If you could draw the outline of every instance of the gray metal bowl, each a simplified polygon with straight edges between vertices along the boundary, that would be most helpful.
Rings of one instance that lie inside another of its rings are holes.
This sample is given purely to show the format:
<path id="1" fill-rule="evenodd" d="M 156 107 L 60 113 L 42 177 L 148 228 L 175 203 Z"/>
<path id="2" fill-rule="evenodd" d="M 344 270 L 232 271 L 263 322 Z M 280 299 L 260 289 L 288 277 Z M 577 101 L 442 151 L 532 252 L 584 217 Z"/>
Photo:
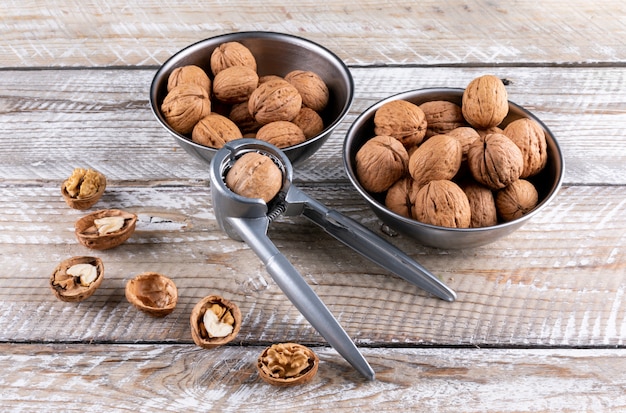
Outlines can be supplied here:
<path id="1" fill-rule="evenodd" d="M 381 221 L 393 229 L 415 239 L 422 244 L 427 246 L 446 249 L 457 249 L 475 247 L 487 244 L 513 232 L 546 207 L 556 195 L 561 185 L 564 171 L 563 157 L 558 143 L 551 131 L 533 114 L 515 103 L 509 102 L 509 114 L 502 124 L 505 125 L 518 118 L 527 117 L 536 121 L 545 129 L 549 159 L 547 165 L 540 174 L 530 179 L 539 191 L 539 203 L 535 209 L 516 220 L 488 227 L 463 229 L 440 227 L 422 223 L 402 216 L 387 209 L 384 204 L 384 196 L 370 193 L 361 186 L 356 176 L 355 167 L 355 154 L 366 141 L 374 136 L 374 115 L 377 109 L 389 101 L 403 99 L 418 105 L 428 101 L 445 100 L 461 104 L 463 89 L 441 88 L 431 88 L 409 91 L 392 96 L 373 105 L 360 115 L 351 126 L 344 141 L 343 154 L 344 166 L 351 182 Z"/>
<path id="2" fill-rule="evenodd" d="M 320 134 L 300 144 L 283 149 L 292 164 L 300 163 L 316 152 L 328 138 L 347 113 L 352 103 L 354 90 L 353 79 L 349 70 L 342 60 L 329 50 L 311 41 L 292 35 L 268 32 L 237 32 L 218 36 L 203 40 L 189 46 L 176 53 L 161 66 L 153 78 L 150 90 L 150 104 L 153 112 L 159 122 L 176 140 L 183 149 L 203 162 L 209 163 L 218 149 L 195 143 L 189 137 L 176 132 L 167 123 L 160 109 L 161 104 L 167 92 L 167 81 L 170 74 L 176 67 L 193 64 L 203 68 L 211 77 L 210 64 L 210 56 L 214 49 L 222 43 L 233 41 L 239 42 L 249 48 L 255 57 L 259 76 L 272 74 L 282 76 L 295 69 L 315 71 L 326 83 L 330 93 L 328 106 L 321 115 L 326 126 Z"/>

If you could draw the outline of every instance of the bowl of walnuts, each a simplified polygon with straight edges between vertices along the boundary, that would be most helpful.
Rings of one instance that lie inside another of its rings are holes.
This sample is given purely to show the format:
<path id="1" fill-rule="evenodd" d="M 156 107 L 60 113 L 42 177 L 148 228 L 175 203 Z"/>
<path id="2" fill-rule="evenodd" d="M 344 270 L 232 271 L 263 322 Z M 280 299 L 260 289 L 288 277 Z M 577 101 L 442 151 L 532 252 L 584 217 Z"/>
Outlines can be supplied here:
<path id="1" fill-rule="evenodd" d="M 471 248 L 487 244 L 516 230 L 548 205 L 556 195 L 562 183 L 564 168 L 563 158 L 558 142 L 546 125 L 528 110 L 508 100 L 507 92 L 503 82 L 493 74 L 474 78 L 465 88 L 431 88 L 408 91 L 387 98 L 374 104 L 359 116 L 348 130 L 343 149 L 344 166 L 351 182 L 381 221 L 393 230 L 411 237 L 426 246 L 447 249 Z"/>
<path id="2" fill-rule="evenodd" d="M 340 58 L 324 47 L 301 37 L 273 32 L 239 32 L 226 34 L 202 40 L 181 50 L 168 59 L 156 72 L 150 88 L 150 105 L 158 121 L 175 139 L 184 150 L 202 161 L 209 163 L 217 151 L 225 142 L 242 138 L 258 138 L 271 143 L 282 149 L 293 164 L 302 162 L 317 151 L 347 114 L 353 100 L 354 86 L 350 71 Z"/>

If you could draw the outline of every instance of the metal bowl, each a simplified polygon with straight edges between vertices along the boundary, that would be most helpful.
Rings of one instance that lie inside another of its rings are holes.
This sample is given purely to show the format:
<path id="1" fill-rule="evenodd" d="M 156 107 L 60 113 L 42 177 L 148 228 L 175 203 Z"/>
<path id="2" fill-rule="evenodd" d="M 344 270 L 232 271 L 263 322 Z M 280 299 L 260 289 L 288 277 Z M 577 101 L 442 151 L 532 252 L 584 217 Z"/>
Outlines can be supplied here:
<path id="1" fill-rule="evenodd" d="M 330 93 L 328 105 L 321 115 L 324 121 L 325 127 L 321 133 L 300 144 L 283 149 L 292 164 L 300 163 L 316 152 L 328 138 L 347 113 L 352 103 L 354 90 L 353 79 L 349 70 L 342 60 L 329 50 L 311 41 L 292 35 L 269 32 L 241 32 L 222 35 L 202 40 L 179 51 L 165 62 L 154 75 L 150 90 L 150 104 L 153 112 L 159 122 L 176 140 L 185 151 L 204 162 L 209 163 L 218 149 L 195 143 L 190 138 L 175 131 L 167 124 L 160 108 L 162 102 L 167 93 L 167 81 L 170 74 L 177 67 L 187 65 L 196 65 L 204 69 L 211 78 L 210 57 L 214 49 L 222 43 L 235 41 L 247 46 L 255 57 L 259 76 L 272 74 L 282 76 L 295 69 L 313 71 L 321 77 L 327 85 Z"/>
<path id="2" fill-rule="evenodd" d="M 427 101 L 440 100 L 450 101 L 460 105 L 464 89 L 442 88 L 430 88 L 404 92 L 380 101 L 369 108 L 358 117 L 348 131 L 344 142 L 343 153 L 344 166 L 351 182 L 381 221 L 393 229 L 415 239 L 423 245 L 445 249 L 460 249 L 485 245 L 513 232 L 546 207 L 556 195 L 561 185 L 564 171 L 563 157 L 558 143 L 551 131 L 533 114 L 517 104 L 509 102 L 509 113 L 500 126 L 504 126 L 518 118 L 527 117 L 537 121 L 543 128 L 546 135 L 548 154 L 548 164 L 540 174 L 529 179 L 535 184 L 539 193 L 539 203 L 533 210 L 518 219 L 488 227 L 463 229 L 442 227 L 422 223 L 402 216 L 387 209 L 384 204 L 384 195 L 370 193 L 363 188 L 356 177 L 355 164 L 355 154 L 366 141 L 374 136 L 374 115 L 377 109 L 389 101 L 403 99 L 419 105 Z"/>

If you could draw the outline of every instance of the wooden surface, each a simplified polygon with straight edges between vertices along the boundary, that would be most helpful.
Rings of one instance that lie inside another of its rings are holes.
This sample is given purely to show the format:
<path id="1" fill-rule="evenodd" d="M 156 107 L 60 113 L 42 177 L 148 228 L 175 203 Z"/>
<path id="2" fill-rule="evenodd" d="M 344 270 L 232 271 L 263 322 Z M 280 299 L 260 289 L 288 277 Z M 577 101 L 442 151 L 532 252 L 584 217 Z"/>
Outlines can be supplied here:
<path id="1" fill-rule="evenodd" d="M 422 411 L 445 412 L 625 411 L 626 405 L 626 107 L 626 12 L 621 1 L 492 2 L 488 1 L 359 2 L 265 1 L 246 9 L 252 2 L 90 1 L 4 1 L 0 6 L 0 404 L 2 411 L 27 412 L 41 410 L 107 412 L 118 411 Z M 454 304 L 440 301 L 359 257 L 301 217 L 283 218 L 271 225 L 269 236 L 314 288 L 362 350 L 378 375 L 376 382 L 365 382 L 316 332 L 283 295 L 252 250 L 218 230 L 211 204 L 208 167 L 187 155 L 159 125 L 148 107 L 148 88 L 159 65 L 184 46 L 210 36 L 242 30 L 266 30 L 297 34 L 330 48 L 349 65 L 355 82 L 355 99 L 350 112 L 323 148 L 296 171 L 295 183 L 308 194 L 379 232 L 380 223 L 348 182 L 341 161 L 342 141 L 352 121 L 371 104 L 400 91 L 433 86 L 464 87 L 473 77 L 490 72 L 508 80 L 509 98 L 533 111 L 555 134 L 565 155 L 564 185 L 553 203 L 516 232 L 488 246 L 460 251 L 429 249 L 401 235 L 390 240 L 444 280 L 459 296 Z M 105 281 L 95 295 L 78 305 L 57 301 L 47 284 L 56 263 L 71 256 L 94 254 L 75 241 L 72 223 L 85 213 L 67 208 L 60 195 L 60 183 L 78 166 L 95 168 L 107 175 L 108 188 L 97 208 L 121 208 L 139 214 L 136 234 L 122 247 L 97 253 L 105 262 Z M 264 346 L 286 340 L 310 345 L 322 358 L 315 381 L 299 388 L 279 389 L 263 384 L 253 366 Z M 188 318 L 194 303 L 214 292 L 238 303 L 245 319 L 235 343 L 206 351 L 192 344 Z M 154 270 L 174 278 L 181 298 L 174 313 L 157 320 L 137 311 L 124 298 L 124 285 L 134 274 Z"/>

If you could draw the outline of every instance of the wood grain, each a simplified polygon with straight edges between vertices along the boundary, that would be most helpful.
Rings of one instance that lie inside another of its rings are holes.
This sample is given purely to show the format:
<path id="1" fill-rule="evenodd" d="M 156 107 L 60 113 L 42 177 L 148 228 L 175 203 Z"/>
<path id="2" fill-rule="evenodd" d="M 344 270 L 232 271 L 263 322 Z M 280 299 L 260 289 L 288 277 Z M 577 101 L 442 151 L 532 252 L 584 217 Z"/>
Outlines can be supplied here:
<path id="1" fill-rule="evenodd" d="M 5 345 L 0 345 L 0 367 L 3 372 L 0 382 L 0 402 L 5 409 L 20 411 L 50 410 L 108 412 L 155 411 L 169 412 L 194 410 L 231 412 L 300 411 L 427 411 L 438 412 L 619 411 L 626 408 L 626 376 L 623 350 L 405 349 L 362 349 L 377 374 L 377 382 L 364 382 L 333 350 L 323 347 L 313 347 L 321 359 L 318 375 L 306 385 L 289 388 L 276 388 L 262 382 L 255 371 L 254 362 L 264 347 L 247 347 L 229 346 L 207 351 L 191 345 Z"/>

